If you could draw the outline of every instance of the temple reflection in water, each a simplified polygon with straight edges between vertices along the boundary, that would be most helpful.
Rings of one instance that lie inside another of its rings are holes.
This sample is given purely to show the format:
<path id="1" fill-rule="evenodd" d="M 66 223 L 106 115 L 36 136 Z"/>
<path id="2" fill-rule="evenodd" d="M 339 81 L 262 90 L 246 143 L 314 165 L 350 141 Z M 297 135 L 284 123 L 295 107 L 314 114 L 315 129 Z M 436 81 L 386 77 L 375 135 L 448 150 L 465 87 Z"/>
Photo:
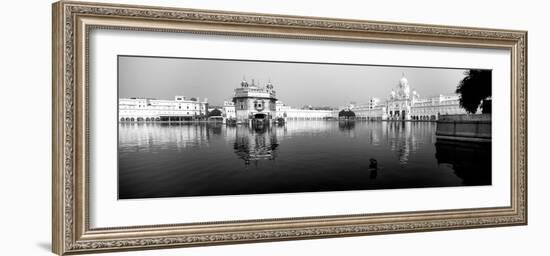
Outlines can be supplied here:
<path id="1" fill-rule="evenodd" d="M 487 185 L 491 185 L 491 143 L 482 145 L 465 143 L 455 144 L 436 140 L 435 135 L 436 124 L 431 122 L 390 122 L 309 120 L 311 121 L 290 121 L 282 125 L 228 125 L 212 123 L 183 123 L 179 124 L 137 123 L 119 124 L 119 198 L 139 198 L 276 193 L 381 189 Z"/>
<path id="2" fill-rule="evenodd" d="M 277 156 L 277 149 L 278 145 L 276 132 L 273 132 L 274 128 L 270 125 L 258 124 L 260 125 L 248 126 L 239 125 L 235 129 L 236 136 L 234 146 L 235 152 L 238 157 L 244 160 L 246 165 L 250 164 L 251 162 L 256 163 L 261 160 L 274 160 Z"/>

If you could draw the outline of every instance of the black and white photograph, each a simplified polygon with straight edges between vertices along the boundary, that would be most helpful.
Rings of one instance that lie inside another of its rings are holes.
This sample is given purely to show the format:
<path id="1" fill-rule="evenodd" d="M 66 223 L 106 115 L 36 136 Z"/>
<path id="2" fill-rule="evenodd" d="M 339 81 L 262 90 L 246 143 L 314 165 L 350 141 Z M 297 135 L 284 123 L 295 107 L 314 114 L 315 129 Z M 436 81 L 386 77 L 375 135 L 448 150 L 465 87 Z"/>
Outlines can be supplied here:
<path id="1" fill-rule="evenodd" d="M 118 199 L 125 199 L 236 195 L 388 189 L 400 189 L 491 185 L 491 104 L 492 70 L 477 69 L 362 65 L 342 63 L 322 63 L 118 55 Z"/>
<path id="2" fill-rule="evenodd" d="M 2 137 L 2 241 L 0 255 L 237 256 L 322 256 L 405 255 L 409 256 L 528 255 L 548 251 L 550 223 L 548 152 L 550 138 L 548 115 L 550 42 L 548 5 L 543 1 L 464 0 L 450 3 L 432 0 L 344 1 L 284 0 L 241 1 L 197 0 L 175 1 L 130 0 L 5 1 L 2 19 Z"/>

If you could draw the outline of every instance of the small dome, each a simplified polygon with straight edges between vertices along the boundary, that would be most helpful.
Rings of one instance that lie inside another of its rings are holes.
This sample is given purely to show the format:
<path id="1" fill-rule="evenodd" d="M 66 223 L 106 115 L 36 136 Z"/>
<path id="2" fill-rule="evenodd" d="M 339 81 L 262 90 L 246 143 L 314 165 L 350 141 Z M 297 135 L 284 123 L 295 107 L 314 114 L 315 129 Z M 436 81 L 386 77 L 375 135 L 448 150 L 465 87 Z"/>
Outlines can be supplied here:
<path id="1" fill-rule="evenodd" d="M 241 87 L 248 87 L 248 83 L 245 76 L 243 74 L 242 80 L 240 84 L 241 84 Z"/>

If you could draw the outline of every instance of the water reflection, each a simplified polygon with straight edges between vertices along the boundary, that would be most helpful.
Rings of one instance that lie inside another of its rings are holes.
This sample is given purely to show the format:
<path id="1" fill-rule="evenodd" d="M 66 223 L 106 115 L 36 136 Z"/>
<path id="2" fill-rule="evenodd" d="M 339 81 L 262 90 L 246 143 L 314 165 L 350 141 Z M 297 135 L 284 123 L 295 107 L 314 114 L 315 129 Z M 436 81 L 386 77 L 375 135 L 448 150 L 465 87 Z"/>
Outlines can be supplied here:
<path id="1" fill-rule="evenodd" d="M 369 168 L 368 167 L 369 173 L 369 178 L 371 179 L 375 179 L 377 177 L 378 173 L 378 163 L 376 159 L 372 158 L 368 161 L 370 161 Z"/>
<path id="2" fill-rule="evenodd" d="M 235 153 L 239 158 L 244 160 L 245 164 L 248 165 L 252 162 L 256 163 L 260 160 L 272 160 L 276 158 L 277 154 L 276 150 L 278 146 L 277 137 L 275 132 L 273 132 L 273 127 L 268 125 L 258 124 L 260 125 L 248 126 L 244 126 L 240 125 L 236 127 L 236 137 L 234 145 Z"/>
<path id="3" fill-rule="evenodd" d="M 386 137 L 390 146 L 392 151 L 396 152 L 398 156 L 398 160 L 401 166 L 402 167 L 406 165 L 409 159 L 410 151 L 415 151 L 417 148 L 416 140 L 414 139 L 416 135 L 412 133 L 412 127 L 413 123 L 409 122 L 391 122 L 386 124 L 387 128 L 387 133 Z M 420 123 L 414 123 L 415 125 Z"/>
<path id="4" fill-rule="evenodd" d="M 169 150 L 171 149 L 180 150 L 184 148 L 199 148 L 208 145 L 210 139 L 211 133 L 221 133 L 221 124 L 218 130 L 212 125 L 204 123 L 189 124 L 183 123 L 179 124 L 149 123 L 119 123 L 119 143 L 123 146 L 119 148 L 119 152 L 134 151 L 147 151 L 151 152 L 159 150 Z"/>
<path id="5" fill-rule="evenodd" d="M 491 184 L 491 144 L 455 144 L 436 140 L 434 135 L 437 124 L 428 122 L 302 121 L 291 121 L 282 126 L 268 125 L 251 126 L 245 125 L 228 126 L 220 123 L 166 124 L 119 123 L 119 198 L 140 198 L 184 196 L 304 192 L 404 188 L 437 187 Z"/>
<path id="6" fill-rule="evenodd" d="M 462 185 L 482 185 L 491 184 L 491 172 L 487 172 L 486 170 L 491 170 L 492 164 L 490 160 L 491 150 L 491 143 L 456 142 L 444 140 L 440 140 L 435 143 L 436 151 L 436 157 L 439 164 L 448 164 L 453 169 L 455 174 L 462 179 Z"/>
<path id="7" fill-rule="evenodd" d="M 355 123 L 357 122 L 350 120 L 341 120 L 339 121 L 338 122 L 338 126 L 341 131 L 352 131 L 355 127 Z"/>

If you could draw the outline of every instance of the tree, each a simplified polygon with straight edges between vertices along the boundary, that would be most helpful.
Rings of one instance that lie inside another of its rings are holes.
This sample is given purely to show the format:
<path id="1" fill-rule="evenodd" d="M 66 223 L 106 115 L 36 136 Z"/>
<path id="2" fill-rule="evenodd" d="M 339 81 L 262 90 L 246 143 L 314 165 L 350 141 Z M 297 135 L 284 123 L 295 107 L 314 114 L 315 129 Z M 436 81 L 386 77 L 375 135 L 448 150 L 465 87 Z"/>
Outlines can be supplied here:
<path id="1" fill-rule="evenodd" d="M 492 75 L 491 70 L 470 70 L 465 72 L 466 77 L 462 79 L 457 87 L 456 92 L 459 96 L 459 100 L 460 106 L 470 113 L 476 113 L 479 107 L 483 102 L 483 113 L 490 113 L 490 103 L 488 103 L 490 96 L 491 98 Z"/>
<path id="2" fill-rule="evenodd" d="M 353 111 L 349 110 L 346 110 L 344 109 L 340 111 L 338 115 L 340 117 L 342 117 L 346 119 L 354 118 L 355 117 L 355 113 Z"/>
<path id="3" fill-rule="evenodd" d="M 209 118 L 210 117 L 215 116 L 221 116 L 222 114 L 222 112 L 218 109 L 217 108 L 208 113 Z"/>

